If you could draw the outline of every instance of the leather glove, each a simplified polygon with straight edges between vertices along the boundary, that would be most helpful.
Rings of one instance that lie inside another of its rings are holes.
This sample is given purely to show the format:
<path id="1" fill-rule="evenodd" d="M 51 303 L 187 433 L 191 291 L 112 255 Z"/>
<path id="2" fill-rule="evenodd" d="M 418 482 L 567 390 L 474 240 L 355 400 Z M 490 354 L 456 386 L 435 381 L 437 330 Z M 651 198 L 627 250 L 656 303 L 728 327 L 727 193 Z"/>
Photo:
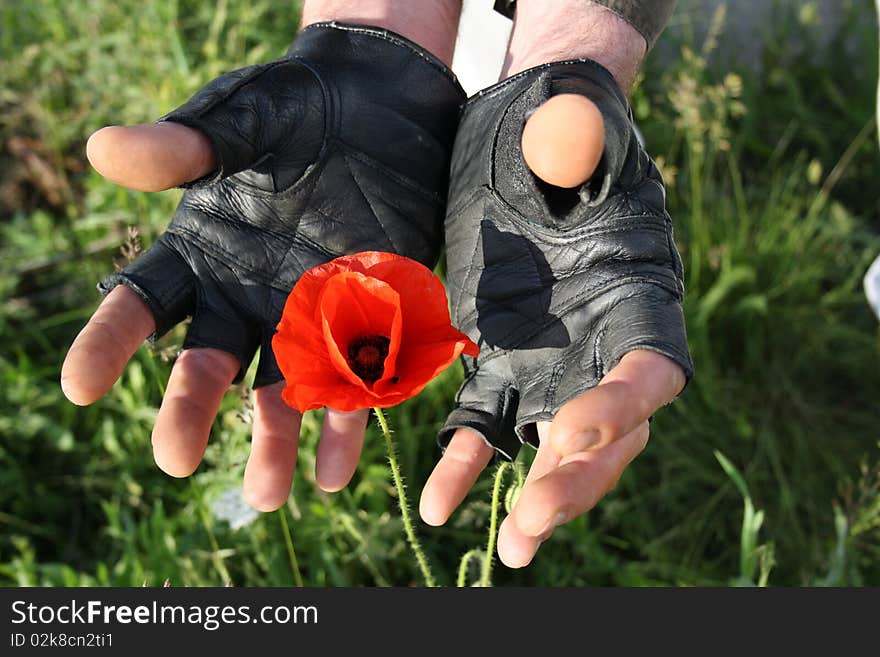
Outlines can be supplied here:
<path id="1" fill-rule="evenodd" d="M 146 301 L 157 321 L 153 340 L 189 315 L 193 317 L 183 347 L 214 347 L 234 354 L 240 363 L 239 381 L 259 346 L 261 351 L 254 387 L 282 380 L 270 344 L 287 296 L 302 272 L 341 255 L 370 250 L 397 252 L 433 268 L 439 253 L 451 148 L 465 94 L 452 73 L 438 59 L 407 39 L 383 29 L 323 22 L 305 28 L 285 56 L 273 62 L 230 72 L 211 82 L 184 105 L 159 120 L 177 122 L 202 131 L 212 143 L 217 163 L 216 171 L 189 185 L 167 230 L 146 253 L 120 273 L 109 276 L 98 287 L 105 294 L 120 283 L 131 288 Z"/>
<path id="2" fill-rule="evenodd" d="M 446 225 L 447 281 L 454 323 L 482 348 L 477 359 L 465 358 L 465 381 L 458 394 L 457 404 L 438 437 L 444 446 L 458 427 L 475 429 L 503 458 L 514 459 L 523 440 L 537 446 L 536 421 L 550 420 L 565 403 L 591 388 L 630 350 L 647 349 L 666 355 L 692 375 L 682 310 L 683 282 L 682 262 L 674 244 L 671 220 L 665 209 L 665 191 L 659 171 L 638 142 L 626 98 L 608 71 L 589 59 L 547 64 L 521 73 L 477 94 L 465 106 L 454 147 Z M 522 155 L 521 136 L 525 120 L 547 99 L 561 93 L 581 94 L 597 105 L 605 123 L 605 148 L 597 170 L 588 182 L 575 190 L 546 185 L 529 170 Z"/>

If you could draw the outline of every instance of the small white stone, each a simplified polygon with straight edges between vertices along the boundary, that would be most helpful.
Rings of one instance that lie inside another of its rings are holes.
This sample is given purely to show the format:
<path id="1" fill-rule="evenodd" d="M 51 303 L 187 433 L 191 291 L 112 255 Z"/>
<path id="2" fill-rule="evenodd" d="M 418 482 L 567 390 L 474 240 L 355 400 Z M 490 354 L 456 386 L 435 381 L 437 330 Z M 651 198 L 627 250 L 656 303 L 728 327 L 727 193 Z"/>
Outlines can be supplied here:
<path id="1" fill-rule="evenodd" d="M 871 307 L 880 320 L 880 256 L 878 256 L 869 268 L 864 278 L 864 288 L 866 296 Z"/>
<path id="2" fill-rule="evenodd" d="M 259 513 L 244 500 L 242 487 L 238 487 L 224 492 L 211 504 L 211 509 L 218 520 L 226 521 L 234 531 L 251 523 L 258 517 Z"/>

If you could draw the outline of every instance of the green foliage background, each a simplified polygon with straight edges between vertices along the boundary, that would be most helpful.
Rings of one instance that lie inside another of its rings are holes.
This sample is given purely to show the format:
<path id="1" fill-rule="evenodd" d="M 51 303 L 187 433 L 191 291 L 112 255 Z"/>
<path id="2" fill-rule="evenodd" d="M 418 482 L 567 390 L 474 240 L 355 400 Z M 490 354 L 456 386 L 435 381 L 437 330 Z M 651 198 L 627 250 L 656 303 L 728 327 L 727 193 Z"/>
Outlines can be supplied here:
<path id="1" fill-rule="evenodd" d="M 516 572 L 496 567 L 495 585 L 880 585 L 880 349 L 878 326 L 861 293 L 861 276 L 880 248 L 877 136 L 873 121 L 878 36 L 870 0 L 841 0 L 830 23 L 809 3 L 777 11 L 752 44 L 725 47 L 724 16 L 715 14 L 707 36 L 698 13 L 680 8 L 661 45 L 675 56 L 650 58 L 633 100 L 635 114 L 668 182 L 669 203 L 687 270 L 686 313 L 697 375 L 681 399 L 656 414 L 650 445 L 596 510 L 558 530 L 530 567 Z M 306 417 L 294 491 L 286 508 L 234 530 L 211 509 L 220 494 L 239 485 L 248 448 L 248 390 L 240 386 L 226 396 L 203 467 L 189 480 L 167 479 L 152 463 L 149 434 L 182 330 L 175 331 L 153 350 L 141 349 L 108 397 L 88 408 L 75 408 L 62 397 L 57 379 L 65 350 L 98 302 L 93 283 L 110 270 L 132 225 L 146 248 L 165 226 L 180 193 L 138 194 L 110 185 L 85 165 L 84 144 L 88 134 L 104 125 L 152 121 L 223 71 L 276 57 L 286 49 L 297 23 L 298 3 L 250 0 L 208 3 L 191 0 L 35 0 L 0 3 L 0 485 L 0 584 L 11 585 L 290 585 L 296 577 L 285 538 L 290 538 L 306 585 L 407 585 L 419 582 L 394 504 L 381 437 L 371 426 L 362 462 L 348 490 L 327 496 L 314 486 L 314 456 L 320 417 Z M 415 498 L 438 455 L 434 440 L 462 374 L 455 366 L 418 397 L 391 411 L 405 475 Z M 442 583 L 454 583 L 462 554 L 485 545 L 492 480 L 487 472 L 447 528 L 419 530 Z M 721 52 L 758 46 L 764 46 L 758 70 L 742 67 Z M 468 580 L 476 580 L 480 559 L 472 560 Z"/>

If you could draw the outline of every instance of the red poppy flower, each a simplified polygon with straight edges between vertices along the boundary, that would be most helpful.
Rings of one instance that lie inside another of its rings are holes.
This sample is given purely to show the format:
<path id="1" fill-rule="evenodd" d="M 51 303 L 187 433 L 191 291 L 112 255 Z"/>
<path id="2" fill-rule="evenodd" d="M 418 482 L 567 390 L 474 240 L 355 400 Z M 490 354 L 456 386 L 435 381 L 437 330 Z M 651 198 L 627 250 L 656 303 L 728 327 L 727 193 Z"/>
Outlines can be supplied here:
<path id="1" fill-rule="evenodd" d="M 274 354 L 287 383 L 282 395 L 287 404 L 303 412 L 325 406 L 344 411 L 373 407 L 393 406 L 415 395 L 463 353 L 476 357 L 479 349 L 469 338 L 451 326 L 445 290 L 440 280 L 426 267 L 411 259 L 384 252 L 364 252 L 341 257 L 307 271 L 299 280 L 289 296 L 272 342 Z"/>

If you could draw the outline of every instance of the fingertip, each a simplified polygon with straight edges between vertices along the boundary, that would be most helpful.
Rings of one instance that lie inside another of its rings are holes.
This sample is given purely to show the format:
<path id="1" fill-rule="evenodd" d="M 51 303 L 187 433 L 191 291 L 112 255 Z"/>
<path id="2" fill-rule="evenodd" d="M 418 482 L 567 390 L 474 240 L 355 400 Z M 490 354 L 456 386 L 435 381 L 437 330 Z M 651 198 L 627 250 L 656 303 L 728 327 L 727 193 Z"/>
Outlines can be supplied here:
<path id="1" fill-rule="evenodd" d="M 345 463 L 328 467 L 327 457 L 325 456 L 323 460 L 319 460 L 316 466 L 315 476 L 315 480 L 318 486 L 322 491 L 332 494 L 340 492 L 347 487 L 353 477 L 357 467 L 357 462 L 358 454 L 352 463 Z"/>
<path id="2" fill-rule="evenodd" d="M 61 367 L 60 382 L 62 392 L 69 401 L 78 406 L 84 406 L 92 404 L 106 392 L 106 377 L 99 375 L 96 379 L 94 370 L 87 361 L 93 352 L 86 326 L 77 336 L 69 348 Z"/>
<path id="3" fill-rule="evenodd" d="M 84 384 L 80 377 L 75 376 L 70 373 L 71 366 L 68 363 L 68 358 L 65 358 L 62 368 L 60 380 L 60 385 L 63 395 L 73 404 L 79 406 L 87 406 L 95 402 L 102 396 L 102 391 Z"/>
<path id="4" fill-rule="evenodd" d="M 193 348 L 184 350 L 174 364 L 152 434 L 154 460 L 161 470 L 173 477 L 181 478 L 190 476 L 199 466 L 207 446 L 213 422 L 219 409 L 224 394 L 239 368 L 239 361 L 231 353 L 211 348 Z"/>
<path id="5" fill-rule="evenodd" d="M 536 553 L 539 541 L 519 535 L 512 519 L 509 515 L 502 524 L 499 530 L 498 543 L 498 556 L 502 563 L 509 568 L 514 569 L 522 568 L 530 564 Z"/>
<path id="6" fill-rule="evenodd" d="M 419 512 L 423 520 L 431 526 L 439 526 L 445 524 L 464 499 L 494 454 L 494 450 L 487 444 L 482 435 L 471 429 L 459 428 L 454 433 L 443 455 L 426 482 L 420 499 Z"/>
<path id="7" fill-rule="evenodd" d="M 163 447 L 158 447 L 161 443 L 156 440 L 154 431 L 153 446 L 154 461 L 159 469 L 166 474 L 175 478 L 186 478 L 192 475 L 196 470 L 201 460 L 201 453 L 196 460 L 192 455 L 183 450 L 176 450 L 167 446 Z"/>
<path id="8" fill-rule="evenodd" d="M 324 492 L 332 494 L 342 491 L 347 486 L 350 481 L 350 478 L 344 480 L 340 478 L 335 480 L 329 477 L 321 471 L 316 471 L 316 482 L 319 488 Z"/>
<path id="9" fill-rule="evenodd" d="M 261 486 L 252 483 L 244 485 L 242 494 L 245 501 L 253 508 L 258 511 L 265 513 L 275 511 L 282 507 L 286 502 L 289 496 L 289 491 L 283 495 L 276 489 Z"/>
<path id="10" fill-rule="evenodd" d="M 499 560 L 507 567 L 511 569 L 519 569 L 528 566 L 531 562 L 534 556 L 526 556 L 521 554 L 511 553 L 499 547 L 498 554 Z"/>
<path id="11" fill-rule="evenodd" d="M 419 514 L 422 520 L 427 524 L 434 527 L 438 527 L 444 525 L 448 520 L 451 514 L 451 509 L 446 509 L 435 500 L 431 488 L 429 487 L 430 479 L 423 489 L 419 504 Z"/>
<path id="12" fill-rule="evenodd" d="M 76 405 L 83 406 L 94 403 L 110 390 L 123 371 L 126 364 L 139 346 L 155 328 L 153 317 L 145 303 L 133 292 L 125 286 L 118 286 L 109 293 L 86 325 L 78 334 L 69 348 L 61 367 L 60 384 L 63 393 L 67 399 Z"/>
<path id="13" fill-rule="evenodd" d="M 91 134 L 86 143 L 86 156 L 90 163 L 99 173 L 103 173 L 109 154 L 119 134 L 120 126 L 105 126 Z"/>
<path id="14" fill-rule="evenodd" d="M 600 110 L 591 100 L 582 95 L 569 93 L 554 96 L 542 104 L 527 120 L 522 133 L 521 144 L 524 160 L 534 174 L 549 184 L 564 188 L 573 188 L 582 184 L 592 176 L 600 161 L 604 150 L 604 123 Z"/>
<path id="15" fill-rule="evenodd" d="M 277 510 L 287 501 L 292 488 L 295 465 L 295 452 L 277 455 L 278 462 L 269 462 L 262 456 L 254 456 L 253 452 L 246 466 L 243 484 L 243 496 L 250 506 L 259 511 L 266 512 Z"/>

